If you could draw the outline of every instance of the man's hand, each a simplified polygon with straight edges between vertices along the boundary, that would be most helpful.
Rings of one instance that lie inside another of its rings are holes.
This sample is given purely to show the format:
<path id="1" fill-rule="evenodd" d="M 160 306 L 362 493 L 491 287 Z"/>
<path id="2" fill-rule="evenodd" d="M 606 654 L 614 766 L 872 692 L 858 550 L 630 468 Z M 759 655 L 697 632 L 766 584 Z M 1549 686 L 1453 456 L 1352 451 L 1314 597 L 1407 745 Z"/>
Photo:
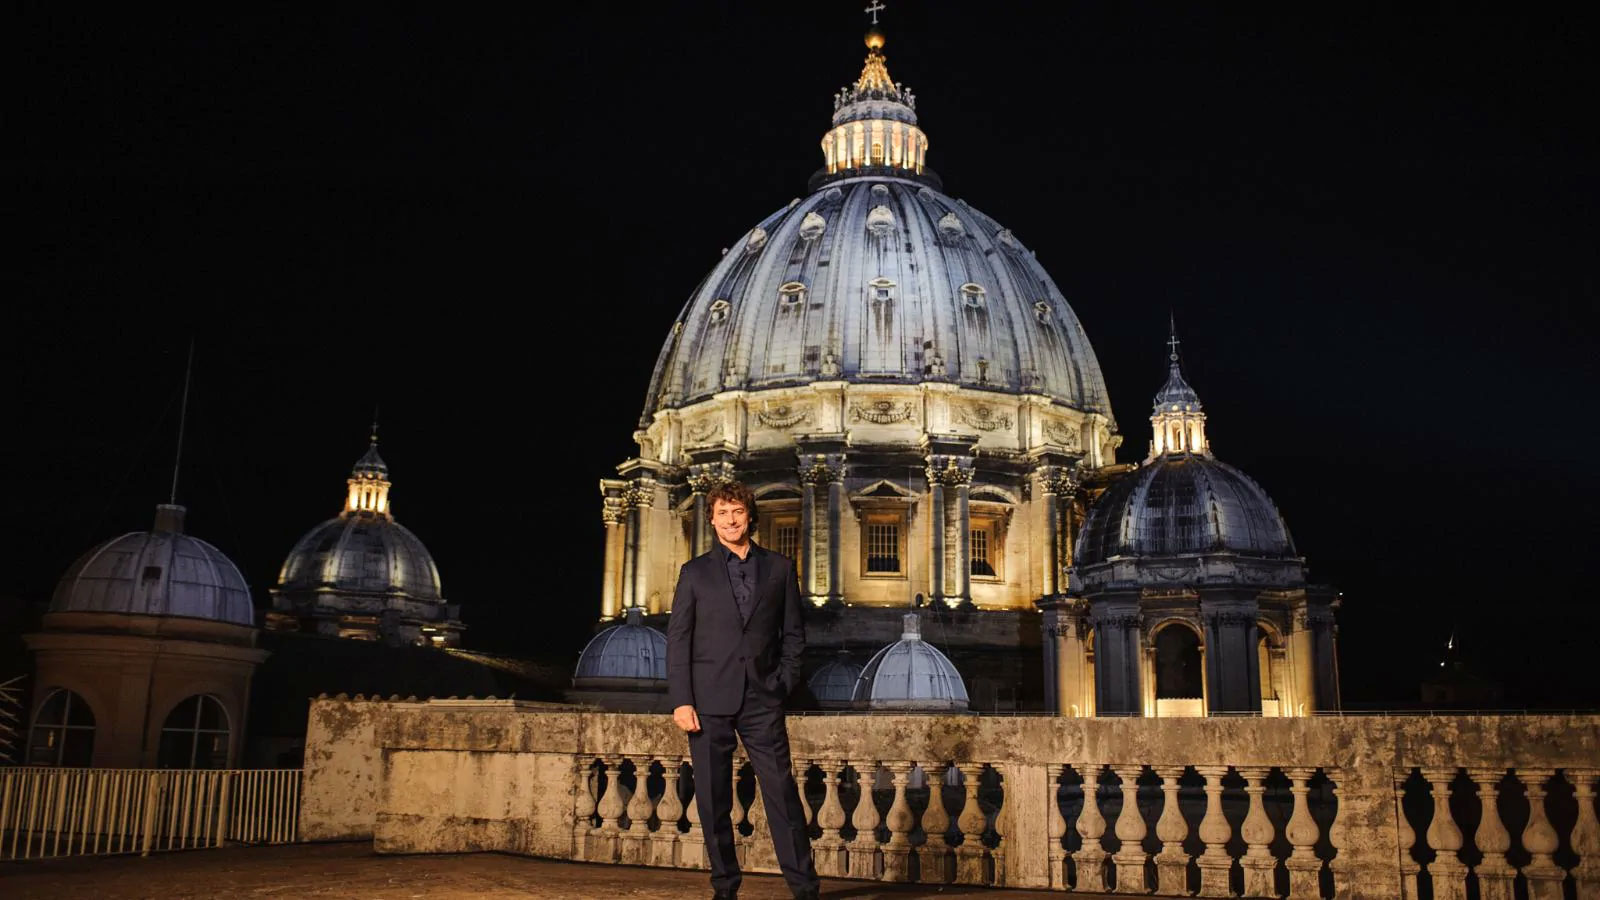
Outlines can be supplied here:
<path id="1" fill-rule="evenodd" d="M 676 725 L 686 732 L 692 733 L 699 732 L 701 728 L 695 708 L 688 704 L 676 707 L 673 712 L 673 719 Z"/>

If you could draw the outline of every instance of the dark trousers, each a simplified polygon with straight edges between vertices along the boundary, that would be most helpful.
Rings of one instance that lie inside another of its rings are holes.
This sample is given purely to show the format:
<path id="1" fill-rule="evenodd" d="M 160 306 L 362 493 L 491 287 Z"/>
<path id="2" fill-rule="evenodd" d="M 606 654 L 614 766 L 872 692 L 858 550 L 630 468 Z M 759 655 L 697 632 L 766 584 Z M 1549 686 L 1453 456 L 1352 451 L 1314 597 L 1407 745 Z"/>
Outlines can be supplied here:
<path id="1" fill-rule="evenodd" d="M 738 890 L 742 877 L 735 851 L 734 835 L 730 817 L 733 801 L 732 758 L 738 735 L 755 771 L 781 872 L 795 894 L 818 887 L 805 820 L 791 763 L 782 705 L 769 695 L 747 690 L 740 710 L 732 715 L 698 714 L 701 730 L 689 735 L 695 794 L 711 870 L 712 889 L 724 892 Z"/>

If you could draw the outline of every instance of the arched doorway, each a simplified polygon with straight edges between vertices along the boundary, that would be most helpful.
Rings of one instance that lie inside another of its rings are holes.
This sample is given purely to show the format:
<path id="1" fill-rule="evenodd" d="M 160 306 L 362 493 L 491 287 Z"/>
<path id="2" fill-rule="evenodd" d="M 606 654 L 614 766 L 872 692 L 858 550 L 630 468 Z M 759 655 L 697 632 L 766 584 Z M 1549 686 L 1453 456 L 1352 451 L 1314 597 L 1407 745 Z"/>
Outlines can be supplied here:
<path id="1" fill-rule="evenodd" d="M 162 728 L 157 765 L 162 768 L 222 769 L 228 766 L 229 739 L 230 729 L 226 712 L 219 701 L 208 695 L 192 695 L 182 701 L 168 714 Z"/>
<path id="2" fill-rule="evenodd" d="M 95 719 L 91 708 L 80 695 L 65 689 L 55 689 L 48 694 L 36 713 L 30 733 L 27 763 L 31 765 L 86 767 L 91 765 L 94 741 Z"/>
<path id="3" fill-rule="evenodd" d="M 1156 715 L 1160 717 L 1205 716 L 1204 683 L 1199 634 L 1191 628 L 1179 623 L 1171 623 L 1160 628 L 1153 637 Z"/>

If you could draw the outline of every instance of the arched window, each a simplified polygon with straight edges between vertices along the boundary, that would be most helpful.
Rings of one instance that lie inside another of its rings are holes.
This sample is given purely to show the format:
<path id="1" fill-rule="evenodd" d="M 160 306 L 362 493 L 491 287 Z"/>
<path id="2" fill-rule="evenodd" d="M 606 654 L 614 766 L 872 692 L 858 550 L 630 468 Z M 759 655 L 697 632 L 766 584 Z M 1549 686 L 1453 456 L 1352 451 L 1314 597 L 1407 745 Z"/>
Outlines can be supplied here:
<path id="1" fill-rule="evenodd" d="M 27 762 L 31 765 L 86 767 L 91 764 L 94 737 L 95 719 L 91 709 L 82 697 L 67 689 L 56 689 L 48 695 L 36 714 L 30 734 Z"/>
<path id="2" fill-rule="evenodd" d="M 1199 638 L 1192 629 L 1178 625 L 1170 625 L 1160 629 L 1155 638 L 1156 700 L 1175 699 L 1197 699 L 1203 697 L 1203 687 Z"/>
<path id="3" fill-rule="evenodd" d="M 219 701 L 209 695 L 194 695 L 180 702 L 168 715 L 163 725 L 157 765 L 162 768 L 222 769 L 227 767 L 229 732 L 227 715 Z"/>

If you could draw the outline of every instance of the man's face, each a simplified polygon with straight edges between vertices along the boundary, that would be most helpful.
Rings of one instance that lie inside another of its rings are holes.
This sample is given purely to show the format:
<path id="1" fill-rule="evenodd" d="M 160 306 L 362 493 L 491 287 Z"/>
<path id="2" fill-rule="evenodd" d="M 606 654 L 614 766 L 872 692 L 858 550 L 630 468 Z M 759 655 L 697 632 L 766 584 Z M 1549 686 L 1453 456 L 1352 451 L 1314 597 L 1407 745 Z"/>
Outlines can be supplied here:
<path id="1" fill-rule="evenodd" d="M 744 543 L 749 525 L 747 508 L 741 503 L 719 499 L 714 502 L 712 513 L 712 522 L 720 540 L 726 544 L 738 545 Z"/>

